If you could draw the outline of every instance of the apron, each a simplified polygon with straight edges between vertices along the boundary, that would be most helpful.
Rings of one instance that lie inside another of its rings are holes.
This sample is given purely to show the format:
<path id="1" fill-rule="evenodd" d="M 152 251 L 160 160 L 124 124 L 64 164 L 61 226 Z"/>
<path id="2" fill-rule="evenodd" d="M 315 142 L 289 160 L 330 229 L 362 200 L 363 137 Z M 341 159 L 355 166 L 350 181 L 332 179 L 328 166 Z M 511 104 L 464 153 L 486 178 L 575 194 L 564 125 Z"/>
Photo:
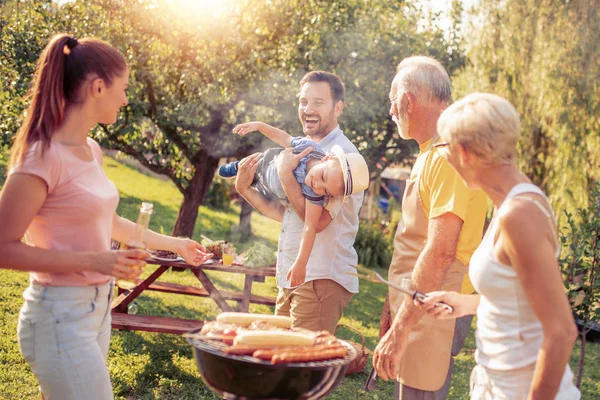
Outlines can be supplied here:
<path id="1" fill-rule="evenodd" d="M 402 358 L 397 379 L 402 384 L 413 388 L 428 391 L 437 391 L 444 385 L 448 371 L 451 355 L 451 348 L 454 334 L 455 320 L 440 320 L 428 315 L 424 315 L 414 327 L 409 335 L 407 348 Z M 399 285 L 402 278 L 410 278 L 414 267 L 419 256 L 424 249 L 427 240 L 428 226 L 428 220 L 420 198 L 419 189 L 420 176 L 423 168 L 421 167 L 414 178 L 407 180 L 402 205 L 402 220 L 398 227 L 394 240 L 394 251 L 388 275 L 388 281 Z M 439 290 L 454 291 L 460 292 L 464 275 L 468 268 L 456 259 L 450 265 L 446 276 Z M 390 287 L 389 296 L 392 320 L 403 301 L 413 301 L 402 293 Z M 430 151 L 437 138 L 435 136 L 425 154 Z M 428 153 L 421 156 L 428 157 Z"/>

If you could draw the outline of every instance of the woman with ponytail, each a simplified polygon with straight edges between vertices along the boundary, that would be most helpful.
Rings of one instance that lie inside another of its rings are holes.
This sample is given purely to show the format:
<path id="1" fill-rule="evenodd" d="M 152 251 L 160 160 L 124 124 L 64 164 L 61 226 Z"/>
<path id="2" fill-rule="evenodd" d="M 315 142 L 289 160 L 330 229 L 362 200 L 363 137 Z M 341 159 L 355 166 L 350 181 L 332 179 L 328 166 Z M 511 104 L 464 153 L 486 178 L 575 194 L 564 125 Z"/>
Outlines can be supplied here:
<path id="1" fill-rule="evenodd" d="M 102 171 L 102 153 L 98 144 L 87 135 L 97 123 L 108 124 L 115 122 L 120 108 L 127 105 L 128 68 L 122 55 L 107 43 L 93 38 L 76 39 L 64 33 L 53 37 L 40 56 L 30 94 L 30 104 L 25 113 L 23 125 L 16 135 L 7 179 L 0 196 L 0 268 L 30 271 L 30 285 L 24 293 L 25 301 L 19 317 L 18 336 L 21 352 L 39 382 L 43 398 L 50 400 L 99 400 L 114 399 L 106 363 L 111 329 L 110 307 L 114 278 L 136 279 L 150 254 L 142 250 L 110 251 L 111 238 L 125 243 L 133 235 L 135 224 L 115 214 L 119 199 L 118 191 Z M 178 252 L 189 264 L 199 265 L 211 256 L 196 241 L 174 238 L 147 231 L 144 238 L 148 247 Z"/>

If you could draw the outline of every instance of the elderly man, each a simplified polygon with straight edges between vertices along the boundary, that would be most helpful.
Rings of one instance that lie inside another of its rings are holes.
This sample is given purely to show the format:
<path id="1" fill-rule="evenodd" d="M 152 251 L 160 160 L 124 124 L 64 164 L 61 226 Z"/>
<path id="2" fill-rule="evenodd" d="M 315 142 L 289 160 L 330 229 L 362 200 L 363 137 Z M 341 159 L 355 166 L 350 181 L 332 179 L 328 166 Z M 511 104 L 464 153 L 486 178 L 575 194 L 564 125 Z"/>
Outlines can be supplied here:
<path id="1" fill-rule="evenodd" d="M 353 246 L 358 229 L 358 214 L 363 201 L 364 191 L 348 196 L 343 203 L 339 199 L 321 215 L 313 248 L 307 264 L 305 283 L 293 288 L 286 277 L 298 254 L 304 227 L 305 199 L 293 173 L 301 158 L 311 152 L 309 148 L 299 154 L 293 154 L 292 149 L 285 149 L 282 161 L 278 169 L 280 181 L 290 203 L 284 205 L 278 202 L 271 202 L 251 185 L 260 157 L 260 153 L 248 157 L 239 162 L 236 183 L 236 189 L 253 207 L 266 216 L 281 222 L 282 226 L 278 245 L 277 268 L 277 284 L 279 289 L 276 307 L 276 315 L 290 315 L 294 326 L 314 330 L 326 330 L 333 332 L 353 293 L 358 293 L 358 279 L 347 273 L 356 271 L 357 254 Z M 342 114 L 345 92 L 344 86 L 339 76 L 326 72 L 316 71 L 306 74 L 300 82 L 298 114 L 305 136 L 319 143 L 328 153 L 334 145 L 340 145 L 346 154 L 359 152 L 343 133 L 338 125 L 338 117 Z"/>
<path id="2" fill-rule="evenodd" d="M 410 278 L 415 289 L 423 293 L 441 289 L 471 293 L 473 289 L 468 280 L 467 267 L 471 256 L 481 240 L 486 208 L 486 197 L 483 192 L 471 190 L 447 161 L 439 155 L 435 148 L 438 137 L 436 130 L 437 121 L 441 113 L 448 105 L 451 94 L 450 78 L 442 65 L 432 58 L 419 56 L 405 59 L 399 65 L 390 92 L 391 109 L 390 114 L 397 124 L 402 139 L 415 139 L 419 145 L 420 152 L 407 182 L 402 207 L 402 221 L 397 230 L 394 242 L 394 253 L 389 272 L 389 282 L 398 283 L 404 278 Z M 454 355 L 458 354 L 470 327 L 471 316 L 452 321 L 440 321 L 422 314 L 410 299 L 392 288 L 389 293 L 389 307 L 393 321 L 374 352 L 374 366 L 381 378 L 396 380 L 396 399 L 445 399 L 449 389 Z M 382 316 L 382 325 L 385 325 L 385 312 Z"/>

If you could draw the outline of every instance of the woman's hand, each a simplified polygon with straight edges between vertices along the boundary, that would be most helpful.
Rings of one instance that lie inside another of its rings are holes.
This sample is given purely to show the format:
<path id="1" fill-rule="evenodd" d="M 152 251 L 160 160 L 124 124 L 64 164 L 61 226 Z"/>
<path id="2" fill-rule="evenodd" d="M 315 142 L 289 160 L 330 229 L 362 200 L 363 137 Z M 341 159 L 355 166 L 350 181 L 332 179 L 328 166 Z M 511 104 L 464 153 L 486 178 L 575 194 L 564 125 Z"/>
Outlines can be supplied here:
<path id="1" fill-rule="evenodd" d="M 96 272 L 106 275 L 113 276 L 120 279 L 133 280 L 137 278 L 141 273 L 143 268 L 146 264 L 145 259 L 150 258 L 150 253 L 144 250 L 136 249 L 122 250 L 98 253 L 91 257 L 92 260 L 91 269 Z"/>
<path id="2" fill-rule="evenodd" d="M 197 242 L 193 240 L 185 238 L 178 239 L 177 253 L 183 257 L 187 264 L 196 266 L 200 265 L 204 263 L 213 257 L 213 253 L 207 253 L 205 247 Z"/>
<path id="3" fill-rule="evenodd" d="M 240 136 L 245 136 L 249 133 L 260 130 L 260 125 L 263 123 L 258 121 L 252 121 L 254 122 L 245 123 L 237 125 L 232 129 L 232 132 Z"/>
<path id="4" fill-rule="evenodd" d="M 476 305 L 473 311 L 473 295 L 463 295 L 457 292 L 443 291 L 442 291 L 428 293 L 422 304 L 419 300 L 414 300 L 415 305 L 428 314 L 440 319 L 455 319 L 466 315 L 470 315 L 476 313 Z M 444 307 L 437 306 L 436 304 L 441 302 L 453 307 L 453 312 Z M 477 298 L 477 305 L 478 303 L 478 295 Z"/>
<path id="5" fill-rule="evenodd" d="M 241 160 L 238 165 L 238 172 L 236 176 L 235 187 L 237 191 L 241 194 L 250 187 L 254 179 L 262 153 L 256 153 Z"/>

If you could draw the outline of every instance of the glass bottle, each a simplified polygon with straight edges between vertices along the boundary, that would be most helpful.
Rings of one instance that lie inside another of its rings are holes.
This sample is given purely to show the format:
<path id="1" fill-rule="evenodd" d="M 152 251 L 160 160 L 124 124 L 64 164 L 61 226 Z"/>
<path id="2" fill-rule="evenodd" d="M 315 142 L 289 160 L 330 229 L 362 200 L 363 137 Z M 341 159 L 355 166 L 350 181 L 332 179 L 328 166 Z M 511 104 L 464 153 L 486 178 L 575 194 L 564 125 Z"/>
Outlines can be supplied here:
<path id="1" fill-rule="evenodd" d="M 134 301 L 128 305 L 128 314 L 135 315 L 137 314 L 138 310 L 138 306 L 136 301 Z"/>
<path id="2" fill-rule="evenodd" d="M 141 249 L 145 250 L 146 248 L 144 237 L 145 233 L 149 226 L 150 218 L 153 211 L 153 204 L 148 202 L 143 202 L 139 213 L 132 237 L 130 239 L 125 245 L 125 249 Z"/>
<path id="3" fill-rule="evenodd" d="M 148 229 L 151 215 L 153 211 L 153 204 L 148 202 L 143 202 L 140 209 L 132 237 L 122 246 L 125 249 L 139 249 L 146 250 L 144 238 L 145 231 Z M 136 282 L 124 279 L 118 279 L 116 285 L 124 289 L 131 289 L 136 286 Z"/>

